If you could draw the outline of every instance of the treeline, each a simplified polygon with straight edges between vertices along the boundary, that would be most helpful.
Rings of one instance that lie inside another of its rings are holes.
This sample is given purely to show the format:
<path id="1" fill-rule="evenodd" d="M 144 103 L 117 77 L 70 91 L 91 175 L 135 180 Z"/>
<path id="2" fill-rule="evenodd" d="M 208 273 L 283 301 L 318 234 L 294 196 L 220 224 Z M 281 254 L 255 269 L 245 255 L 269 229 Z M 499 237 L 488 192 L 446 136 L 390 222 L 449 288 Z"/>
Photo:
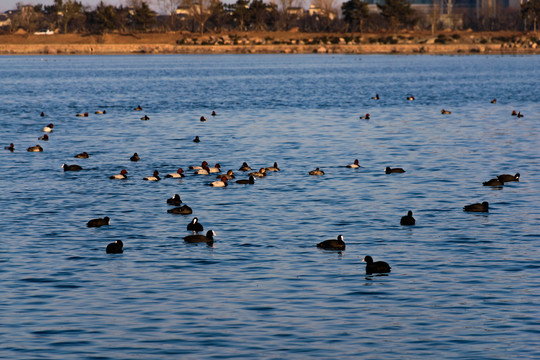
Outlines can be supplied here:
<path id="1" fill-rule="evenodd" d="M 3 32 L 13 32 L 22 29 L 28 32 L 32 32 L 42 29 L 51 29 L 61 33 L 83 33 L 102 34 L 112 32 L 154 32 L 177 31 L 203 32 L 240 31 L 278 31 L 296 29 L 302 32 L 376 32 L 389 30 L 410 29 L 420 30 L 425 29 L 437 30 L 444 27 L 461 28 L 470 28 L 477 31 L 518 30 L 536 30 L 537 20 L 540 16 L 540 0 L 531 0 L 521 5 L 521 10 L 506 9 L 495 16 L 481 16 L 464 13 L 459 14 L 459 20 L 454 23 L 443 23 L 441 16 L 437 11 L 422 13 L 415 11 L 408 0 L 384 0 L 381 4 L 377 4 L 377 11 L 369 11 L 368 4 L 360 0 L 348 0 L 338 8 L 334 5 L 336 0 L 313 0 L 313 5 L 309 12 L 297 6 L 299 0 L 279 0 L 279 6 L 274 3 L 267 3 L 262 0 L 238 0 L 233 4 L 226 4 L 219 0 L 163 0 L 158 0 L 165 15 L 158 15 L 144 0 L 131 0 L 130 6 L 113 6 L 101 1 L 94 9 L 75 0 L 55 0 L 53 5 L 40 4 L 32 6 L 18 4 L 18 10 L 11 17 L 11 23 L 3 28 Z"/>

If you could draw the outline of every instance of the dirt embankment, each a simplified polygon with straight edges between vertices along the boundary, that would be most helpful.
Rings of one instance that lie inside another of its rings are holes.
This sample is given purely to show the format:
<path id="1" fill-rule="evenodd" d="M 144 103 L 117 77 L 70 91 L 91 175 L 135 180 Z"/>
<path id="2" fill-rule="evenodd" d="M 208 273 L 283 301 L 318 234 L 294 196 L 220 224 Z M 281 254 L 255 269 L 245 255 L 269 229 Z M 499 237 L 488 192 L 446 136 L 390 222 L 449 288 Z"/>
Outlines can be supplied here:
<path id="1" fill-rule="evenodd" d="M 0 35 L 0 54 L 9 55 L 106 54 L 215 54 L 238 53 L 328 53 L 361 54 L 472 54 L 476 53 L 497 54 L 503 53 L 540 54 L 540 39 L 534 34 L 506 32 L 479 33 L 462 31 L 460 32 L 441 32 L 437 34 L 414 32 L 367 34 L 345 34 L 282 32 L 242 32 L 211 34 L 198 34 L 183 32 L 167 33 L 86 35 L 72 34 L 38 35 L 20 34 Z"/>

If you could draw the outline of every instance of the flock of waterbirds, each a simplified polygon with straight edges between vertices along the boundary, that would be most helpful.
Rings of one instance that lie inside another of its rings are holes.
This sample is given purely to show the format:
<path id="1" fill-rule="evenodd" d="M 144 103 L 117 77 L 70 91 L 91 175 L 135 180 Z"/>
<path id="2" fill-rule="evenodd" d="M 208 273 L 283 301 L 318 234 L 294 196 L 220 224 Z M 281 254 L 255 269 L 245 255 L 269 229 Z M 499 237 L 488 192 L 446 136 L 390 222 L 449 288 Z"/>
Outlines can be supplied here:
<path id="1" fill-rule="evenodd" d="M 196 175 L 204 175 L 217 174 L 217 180 L 207 183 L 213 187 L 227 187 L 230 181 L 236 177 L 232 169 L 223 174 L 219 162 L 211 167 L 207 161 L 203 161 L 200 165 L 192 165 L 188 167 Z M 213 245 L 216 234 L 213 230 L 209 230 L 203 235 L 204 227 L 195 216 L 185 229 L 192 233 L 183 238 L 186 243 L 206 243 L 209 247 Z M 247 179 L 238 179 L 234 183 L 247 185 L 255 184 L 255 178 L 265 178 L 268 173 L 281 171 L 276 162 L 270 167 L 262 167 L 255 171 L 244 161 L 238 171 L 249 174 Z M 362 261 L 366 262 L 366 273 L 370 275 L 376 273 L 387 273 L 391 271 L 391 267 L 385 261 L 378 261 L 374 262 L 371 256 L 365 256 Z M 174 206 L 168 213 L 186 215 L 192 214 L 193 210 L 187 205 L 182 202 L 179 194 L 174 194 L 174 196 L 166 200 L 167 204 Z M 331 239 L 320 242 L 316 246 L 321 249 L 332 251 L 344 251 L 346 247 L 343 236 L 339 234 L 336 239 Z M 521 174 L 517 173 L 515 175 L 503 174 L 484 182 L 482 186 L 501 187 L 508 182 L 518 182 Z M 481 203 L 476 203 L 464 206 L 462 211 L 471 212 L 489 212 L 489 204 L 486 200 Z M 114 254 L 123 253 L 123 243 L 120 239 L 107 245 L 105 253 Z M 92 219 L 87 222 L 87 227 L 98 227 L 110 225 L 110 217 Z M 417 223 L 410 209 L 407 214 L 400 219 L 400 226 L 413 226 Z M 54 124 L 50 123 L 41 130 L 46 133 L 39 137 L 39 141 L 49 141 L 48 133 L 53 133 Z M 126 169 L 122 169 L 119 174 L 112 175 L 108 178 L 114 180 L 128 180 L 128 173 Z M 75 164 L 62 164 L 63 171 L 79 171 L 83 170 L 82 166 Z M 165 178 L 184 178 L 185 174 L 184 169 L 179 167 L 177 171 L 166 175 Z M 399 167 L 395 168 L 385 167 L 385 174 L 406 173 L 404 169 Z M 158 170 L 154 170 L 153 175 L 142 178 L 147 181 L 161 181 Z M 309 175 L 318 176 L 324 176 L 325 172 L 318 167 L 308 173 Z M 27 152 L 43 152 L 43 148 L 39 144 L 27 148 Z M 356 158 L 353 163 L 344 166 L 353 169 L 362 168 Z M 88 159 L 90 156 L 86 151 L 73 156 L 79 159 Z M 129 159 L 134 162 L 139 161 L 141 157 L 135 152 Z M 15 152 L 15 147 L 13 143 L 4 148 L 11 152 Z M 513 110 L 511 115 L 519 118 L 524 117 L 521 113 Z M 363 120 L 369 120 L 372 116 L 368 113 L 359 118 Z M 97 110 L 94 114 L 101 115 L 107 114 L 106 110 Z M 88 112 L 75 114 L 78 117 L 89 117 Z M 452 114 L 449 110 L 442 109 L 440 114 Z M 139 119 L 145 121 L 150 120 L 149 116 L 145 115 Z M 197 135 L 192 141 L 196 143 L 202 142 Z M 405 98 L 409 101 L 415 100 L 414 96 L 410 95 Z M 143 111 L 142 107 L 138 105 L 133 111 Z M 381 96 L 377 94 L 370 99 L 379 100 Z M 202 115 L 199 120 L 204 123 L 208 120 Z M 211 116 L 216 117 L 216 112 L 212 111 Z M 495 104 L 497 100 L 493 99 L 490 103 Z M 46 117 L 45 113 L 41 112 L 41 117 Z"/>

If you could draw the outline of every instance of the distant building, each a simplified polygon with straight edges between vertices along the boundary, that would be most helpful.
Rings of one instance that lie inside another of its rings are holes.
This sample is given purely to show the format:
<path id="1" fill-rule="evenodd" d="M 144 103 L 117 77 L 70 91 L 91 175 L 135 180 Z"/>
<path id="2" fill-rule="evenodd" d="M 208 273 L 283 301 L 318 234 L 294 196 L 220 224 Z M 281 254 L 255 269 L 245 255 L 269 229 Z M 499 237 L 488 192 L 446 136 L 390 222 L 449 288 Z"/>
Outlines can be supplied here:
<path id="1" fill-rule="evenodd" d="M 0 28 L 5 27 L 9 27 L 11 24 L 11 20 L 7 14 L 0 14 Z"/>

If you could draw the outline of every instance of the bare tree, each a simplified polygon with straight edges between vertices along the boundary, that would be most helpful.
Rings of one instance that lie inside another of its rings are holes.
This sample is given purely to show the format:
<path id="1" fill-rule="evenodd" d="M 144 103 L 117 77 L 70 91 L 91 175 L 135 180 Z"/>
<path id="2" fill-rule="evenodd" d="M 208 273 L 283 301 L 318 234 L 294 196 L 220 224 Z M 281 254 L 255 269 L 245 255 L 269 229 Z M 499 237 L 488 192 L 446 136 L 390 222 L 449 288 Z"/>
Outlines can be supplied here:
<path id="1" fill-rule="evenodd" d="M 190 16 L 195 22 L 199 24 L 201 36 L 204 32 L 204 28 L 206 23 L 210 17 L 211 13 L 210 9 L 212 4 L 212 0 L 182 0 L 182 5 L 189 8 Z"/>
<path id="2" fill-rule="evenodd" d="M 157 0 L 158 5 L 161 11 L 170 15 L 170 23 L 171 29 L 174 29 L 175 25 L 176 14 L 176 10 L 181 4 L 181 0 Z"/>
<path id="3" fill-rule="evenodd" d="M 294 19 L 295 19 L 299 16 L 294 13 L 294 9 L 301 7 L 303 4 L 303 0 L 278 0 L 280 6 L 281 12 L 281 18 L 282 26 L 285 30 L 289 30 L 290 26 Z"/>

